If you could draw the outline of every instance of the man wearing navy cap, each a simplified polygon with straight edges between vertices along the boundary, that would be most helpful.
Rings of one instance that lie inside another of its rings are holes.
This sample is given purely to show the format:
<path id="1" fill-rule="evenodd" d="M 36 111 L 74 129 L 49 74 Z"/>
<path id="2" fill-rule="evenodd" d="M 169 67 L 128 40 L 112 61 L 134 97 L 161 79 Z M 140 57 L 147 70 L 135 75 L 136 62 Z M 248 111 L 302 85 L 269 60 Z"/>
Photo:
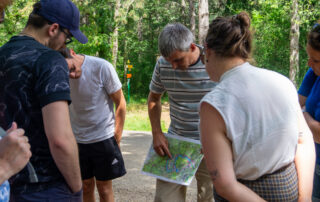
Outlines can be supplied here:
<path id="1" fill-rule="evenodd" d="M 63 48 L 72 41 L 72 37 L 83 43 L 87 43 L 87 38 L 79 29 L 80 16 L 77 7 L 69 0 L 42 0 L 35 4 L 26 26 L 20 34 L 11 38 L 0 50 L 0 126 L 7 130 L 13 121 L 25 130 L 25 134 L 29 139 L 32 155 L 30 160 L 35 172 L 26 167 L 10 179 L 11 189 L 10 201 L 82 201 L 82 186 L 80 174 L 77 145 L 71 128 L 68 109 L 68 103 L 70 103 L 69 73 L 66 61 L 56 50 Z"/>

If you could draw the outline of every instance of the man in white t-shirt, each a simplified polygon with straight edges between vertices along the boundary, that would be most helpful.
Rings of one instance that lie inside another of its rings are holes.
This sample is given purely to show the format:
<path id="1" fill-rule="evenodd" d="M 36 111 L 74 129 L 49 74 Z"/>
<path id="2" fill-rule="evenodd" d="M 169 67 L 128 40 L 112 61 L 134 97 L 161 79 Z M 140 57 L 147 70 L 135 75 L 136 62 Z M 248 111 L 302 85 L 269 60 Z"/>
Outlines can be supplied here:
<path id="1" fill-rule="evenodd" d="M 121 88 L 122 86 L 114 67 L 107 61 L 103 59 L 91 56 L 77 54 L 72 50 L 64 49 L 61 52 L 66 58 L 70 71 L 81 69 L 81 73 L 77 79 L 70 79 L 70 86 L 72 103 L 69 108 L 72 128 L 79 146 L 79 153 L 81 173 L 83 182 L 83 195 L 84 201 L 94 202 L 95 198 L 94 194 L 95 180 L 101 201 L 113 202 L 114 199 L 111 180 L 123 176 L 126 172 L 122 156 L 119 147 L 125 119 L 126 102 Z M 114 113 L 114 103 L 116 107 L 116 111 Z"/>

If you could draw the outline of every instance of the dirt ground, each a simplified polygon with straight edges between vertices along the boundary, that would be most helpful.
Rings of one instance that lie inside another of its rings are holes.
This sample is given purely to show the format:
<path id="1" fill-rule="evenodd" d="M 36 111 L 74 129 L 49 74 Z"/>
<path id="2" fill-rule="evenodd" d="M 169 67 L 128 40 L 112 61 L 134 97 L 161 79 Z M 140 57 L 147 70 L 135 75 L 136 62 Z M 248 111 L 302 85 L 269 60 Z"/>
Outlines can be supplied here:
<path id="1" fill-rule="evenodd" d="M 141 169 L 145 159 L 147 153 L 151 145 L 152 139 L 151 132 L 125 131 L 121 143 L 121 149 L 124 159 L 127 172 L 125 176 L 120 178 L 113 181 L 113 186 L 115 198 L 115 202 L 152 202 L 154 198 L 156 179 L 152 177 L 141 174 Z M 162 104 L 162 109 L 161 120 L 165 122 L 165 126 L 168 128 L 170 123 L 169 108 L 169 104 L 167 103 Z M 188 188 L 187 195 L 187 202 L 192 202 L 196 201 L 196 184 L 195 179 Z M 137 109 L 141 115 L 141 117 L 148 117 L 147 107 L 145 106 L 141 109 Z M 99 201 L 98 193 L 96 191 L 96 201 Z"/>
<path id="2" fill-rule="evenodd" d="M 170 118 L 169 105 L 168 103 L 164 103 L 163 105 L 162 103 L 162 107 L 161 120 L 163 120 L 164 121 L 167 127 L 169 127 L 170 121 L 171 121 Z"/>

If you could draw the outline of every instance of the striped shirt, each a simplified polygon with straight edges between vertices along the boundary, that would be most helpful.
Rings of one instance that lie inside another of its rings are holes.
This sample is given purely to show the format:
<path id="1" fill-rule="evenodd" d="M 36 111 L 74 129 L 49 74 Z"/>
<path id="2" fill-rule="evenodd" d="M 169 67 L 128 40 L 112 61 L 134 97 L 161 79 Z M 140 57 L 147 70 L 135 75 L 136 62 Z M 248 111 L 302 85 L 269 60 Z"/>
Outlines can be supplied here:
<path id="1" fill-rule="evenodd" d="M 199 116 L 198 109 L 200 101 L 206 93 L 210 92 L 216 84 L 212 81 L 210 79 L 206 71 L 205 66 L 200 59 L 194 64 L 190 66 L 185 70 L 177 69 L 173 69 L 170 63 L 161 56 L 157 61 L 149 87 L 151 92 L 161 94 L 166 91 L 168 94 L 170 106 L 170 114 L 171 122 L 168 131 L 169 134 L 177 135 L 199 140 L 199 131 L 198 127 L 199 121 Z"/>

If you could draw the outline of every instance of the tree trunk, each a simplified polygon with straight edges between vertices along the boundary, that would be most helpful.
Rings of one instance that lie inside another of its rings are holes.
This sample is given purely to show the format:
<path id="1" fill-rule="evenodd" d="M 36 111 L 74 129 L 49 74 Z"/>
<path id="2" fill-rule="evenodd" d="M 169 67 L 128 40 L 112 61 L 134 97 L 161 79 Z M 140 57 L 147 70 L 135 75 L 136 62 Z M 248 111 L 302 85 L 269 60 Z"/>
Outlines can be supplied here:
<path id="1" fill-rule="evenodd" d="M 120 0 L 116 0 L 115 12 L 114 17 L 115 22 L 115 26 L 113 34 L 113 38 L 112 55 L 112 65 L 116 68 L 117 61 L 118 47 L 118 37 L 119 15 L 120 4 Z"/>
<path id="2" fill-rule="evenodd" d="M 186 4 L 185 0 L 181 0 L 181 7 L 180 5 L 181 13 L 181 18 L 180 22 L 183 24 L 186 24 L 186 16 L 187 18 L 186 13 Z"/>
<path id="3" fill-rule="evenodd" d="M 0 23 L 3 23 L 5 18 L 5 10 L 0 10 Z"/>
<path id="4" fill-rule="evenodd" d="M 189 8 L 190 24 L 190 29 L 194 36 L 195 36 L 196 33 L 195 30 L 196 25 L 195 20 L 195 11 L 194 4 L 194 0 L 189 0 Z"/>
<path id="5" fill-rule="evenodd" d="M 298 5 L 298 0 L 292 0 L 292 13 L 291 20 L 290 39 L 290 64 L 289 77 L 292 82 L 297 86 L 296 81 L 296 76 L 299 70 L 299 35 L 300 37 L 299 24 Z"/>
<path id="6" fill-rule="evenodd" d="M 139 33 L 137 33 L 139 41 L 142 41 L 143 39 L 143 27 L 142 16 L 139 16 L 139 18 L 137 26 L 137 32 Z"/>
<path id="7" fill-rule="evenodd" d="M 124 50 L 123 65 L 123 73 L 124 71 L 123 76 L 123 82 L 127 82 L 126 73 L 127 75 L 127 62 L 128 58 L 127 49 L 127 41 L 128 40 L 124 39 Z"/>
<path id="8" fill-rule="evenodd" d="M 206 36 L 208 30 L 209 24 L 209 17 L 208 4 L 208 0 L 199 0 L 199 33 L 198 40 L 199 44 L 203 44 L 203 42 Z"/>

